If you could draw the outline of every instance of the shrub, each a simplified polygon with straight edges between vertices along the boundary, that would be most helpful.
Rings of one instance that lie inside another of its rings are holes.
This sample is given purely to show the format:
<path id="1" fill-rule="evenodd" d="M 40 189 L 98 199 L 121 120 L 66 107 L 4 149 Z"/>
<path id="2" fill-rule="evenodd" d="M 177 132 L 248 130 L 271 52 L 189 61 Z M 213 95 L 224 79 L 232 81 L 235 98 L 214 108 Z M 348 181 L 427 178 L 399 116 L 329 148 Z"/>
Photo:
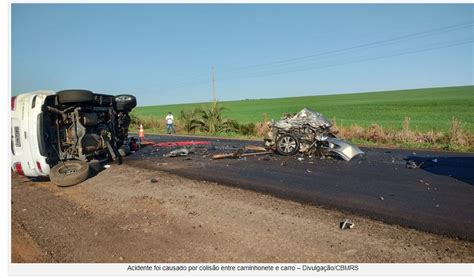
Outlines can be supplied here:
<path id="1" fill-rule="evenodd" d="M 270 121 L 267 113 L 263 113 L 263 118 L 262 122 L 257 122 L 254 129 L 255 135 L 261 138 L 269 138 L 269 132 L 271 131 L 272 127 L 272 122 Z"/>
<path id="2" fill-rule="evenodd" d="M 200 127 L 198 120 L 199 110 L 200 109 L 194 108 L 193 109 L 187 110 L 181 110 L 179 119 L 183 128 L 186 132 L 195 132 L 196 129 Z"/>
<path id="3" fill-rule="evenodd" d="M 387 135 L 384 130 L 381 126 L 375 123 L 374 123 L 368 127 L 365 137 L 366 140 L 376 143 L 379 143 L 386 142 L 387 136 Z"/>
<path id="4" fill-rule="evenodd" d="M 271 122 L 269 121 L 265 121 L 267 122 L 258 122 L 255 126 L 255 136 L 257 136 L 261 138 L 265 138 L 269 137 L 268 134 L 271 130 Z"/>
<path id="5" fill-rule="evenodd" d="M 432 130 L 431 130 L 424 134 L 422 132 L 420 135 L 420 141 L 423 143 L 432 144 L 439 143 L 443 140 L 444 134 L 441 132 L 435 132 Z"/>
<path id="6" fill-rule="evenodd" d="M 154 117 L 149 117 L 139 116 L 132 114 L 131 115 L 131 124 L 130 129 L 138 129 L 140 125 L 141 124 L 142 124 L 144 129 L 154 129 L 158 130 L 164 128 L 164 121 L 156 118 Z"/>
<path id="7" fill-rule="evenodd" d="M 464 124 L 459 120 L 453 117 L 451 121 L 451 126 L 446 136 L 448 147 L 448 149 L 456 149 L 456 146 L 468 147 L 471 148 L 472 146 L 472 136 L 466 129 Z"/>
<path id="8" fill-rule="evenodd" d="M 206 107 L 201 107 L 196 109 L 196 115 L 198 115 L 195 120 L 196 127 L 198 127 L 201 131 L 213 134 L 220 132 L 224 132 L 229 130 L 229 125 L 228 120 L 223 118 L 222 111 L 228 108 L 219 105 L 217 101 L 213 101 L 211 104 Z"/>
<path id="9" fill-rule="evenodd" d="M 228 120 L 228 131 L 231 132 L 236 132 L 242 134 L 242 135 L 251 136 L 255 135 L 255 125 L 254 123 L 242 124 L 235 120 Z"/>

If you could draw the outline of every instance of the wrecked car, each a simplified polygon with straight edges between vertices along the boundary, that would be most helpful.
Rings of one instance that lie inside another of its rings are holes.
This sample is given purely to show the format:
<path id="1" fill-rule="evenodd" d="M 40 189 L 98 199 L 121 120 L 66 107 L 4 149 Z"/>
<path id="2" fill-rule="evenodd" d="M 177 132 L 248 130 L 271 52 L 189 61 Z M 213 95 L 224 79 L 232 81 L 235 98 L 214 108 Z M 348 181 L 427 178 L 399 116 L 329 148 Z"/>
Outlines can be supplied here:
<path id="1" fill-rule="evenodd" d="M 267 140 L 265 142 L 266 146 L 275 149 L 279 154 L 287 156 L 294 155 L 299 152 L 310 155 L 317 155 L 322 157 L 336 155 L 347 161 L 363 153 L 357 146 L 337 138 L 331 130 L 332 123 L 321 114 L 310 109 L 305 108 L 293 116 L 285 116 L 279 121 L 274 121 L 271 125 L 271 130 Z"/>
<path id="2" fill-rule="evenodd" d="M 128 135 L 128 128 L 131 121 L 129 113 L 136 105 L 136 98 L 131 95 L 114 95 L 97 94 L 87 90 L 64 90 L 55 93 L 51 91 L 38 91 L 22 94 L 11 98 L 11 167 L 14 172 L 29 177 L 50 177 L 51 181 L 59 186 L 68 186 L 80 183 L 89 177 L 89 161 L 101 161 L 116 160 L 120 163 L 122 157 L 129 152 L 125 145 Z"/>

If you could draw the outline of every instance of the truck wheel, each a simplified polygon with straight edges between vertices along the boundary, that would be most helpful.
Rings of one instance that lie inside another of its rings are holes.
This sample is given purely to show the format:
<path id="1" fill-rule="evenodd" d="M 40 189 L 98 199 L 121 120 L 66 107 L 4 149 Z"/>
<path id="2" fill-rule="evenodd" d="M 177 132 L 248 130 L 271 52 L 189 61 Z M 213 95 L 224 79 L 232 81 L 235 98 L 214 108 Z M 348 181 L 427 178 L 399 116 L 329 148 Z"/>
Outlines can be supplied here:
<path id="1" fill-rule="evenodd" d="M 81 183 L 87 179 L 89 175 L 89 164 L 83 161 L 77 160 L 71 160 L 69 161 L 63 161 L 56 165 L 51 169 L 50 176 L 50 180 L 58 186 L 63 187 L 70 186 Z"/>
<path id="2" fill-rule="evenodd" d="M 131 154 L 131 150 L 129 145 L 127 143 L 126 145 L 122 145 L 118 150 L 119 154 L 123 157 L 127 156 Z"/>
<path id="3" fill-rule="evenodd" d="M 277 151 L 282 155 L 288 156 L 296 154 L 299 150 L 300 146 L 299 140 L 292 134 L 287 133 L 289 134 L 284 134 L 282 135 L 277 139 L 276 146 Z"/>
<path id="4" fill-rule="evenodd" d="M 59 104 L 77 103 L 82 102 L 91 102 L 94 100 L 94 96 L 93 92 L 86 90 L 64 90 L 56 93 L 58 97 L 58 100 Z"/>
<path id="5" fill-rule="evenodd" d="M 117 110 L 119 112 L 128 112 L 135 108 L 137 104 L 136 97 L 132 95 L 118 95 L 115 97 Z"/>

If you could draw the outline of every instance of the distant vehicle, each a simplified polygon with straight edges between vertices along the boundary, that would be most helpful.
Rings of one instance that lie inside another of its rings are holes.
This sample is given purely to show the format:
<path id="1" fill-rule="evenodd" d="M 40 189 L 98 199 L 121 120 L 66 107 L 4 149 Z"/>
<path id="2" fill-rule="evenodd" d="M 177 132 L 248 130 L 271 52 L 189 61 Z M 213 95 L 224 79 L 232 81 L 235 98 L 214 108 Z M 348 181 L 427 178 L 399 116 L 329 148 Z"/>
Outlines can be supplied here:
<path id="1" fill-rule="evenodd" d="M 96 94 L 87 90 L 64 90 L 56 93 L 49 91 L 38 91 L 22 94 L 11 98 L 11 167 L 14 172 L 29 177 L 50 177 L 51 181 L 60 186 L 69 186 L 80 183 L 89 177 L 89 161 L 94 160 L 104 161 L 109 159 L 121 161 L 121 156 L 127 154 L 127 147 L 125 143 L 128 136 L 128 128 L 131 121 L 129 113 L 136 105 L 136 98 L 132 95 L 120 95 L 116 96 L 101 94 Z"/>

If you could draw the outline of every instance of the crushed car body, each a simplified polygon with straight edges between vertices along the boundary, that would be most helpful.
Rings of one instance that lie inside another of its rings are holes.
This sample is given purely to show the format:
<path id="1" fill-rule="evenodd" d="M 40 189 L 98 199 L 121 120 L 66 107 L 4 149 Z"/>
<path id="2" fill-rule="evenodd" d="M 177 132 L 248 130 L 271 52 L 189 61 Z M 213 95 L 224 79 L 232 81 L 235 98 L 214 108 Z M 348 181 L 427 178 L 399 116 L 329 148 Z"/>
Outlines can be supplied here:
<path id="1" fill-rule="evenodd" d="M 265 142 L 266 146 L 274 149 L 282 155 L 294 155 L 299 152 L 310 155 L 317 155 L 322 157 L 336 155 L 349 162 L 353 158 L 364 153 L 357 146 L 337 138 L 331 130 L 332 124 L 328 119 L 321 114 L 310 109 L 305 108 L 293 116 L 285 116 L 280 120 L 272 123 L 272 128 L 267 139 Z"/>

